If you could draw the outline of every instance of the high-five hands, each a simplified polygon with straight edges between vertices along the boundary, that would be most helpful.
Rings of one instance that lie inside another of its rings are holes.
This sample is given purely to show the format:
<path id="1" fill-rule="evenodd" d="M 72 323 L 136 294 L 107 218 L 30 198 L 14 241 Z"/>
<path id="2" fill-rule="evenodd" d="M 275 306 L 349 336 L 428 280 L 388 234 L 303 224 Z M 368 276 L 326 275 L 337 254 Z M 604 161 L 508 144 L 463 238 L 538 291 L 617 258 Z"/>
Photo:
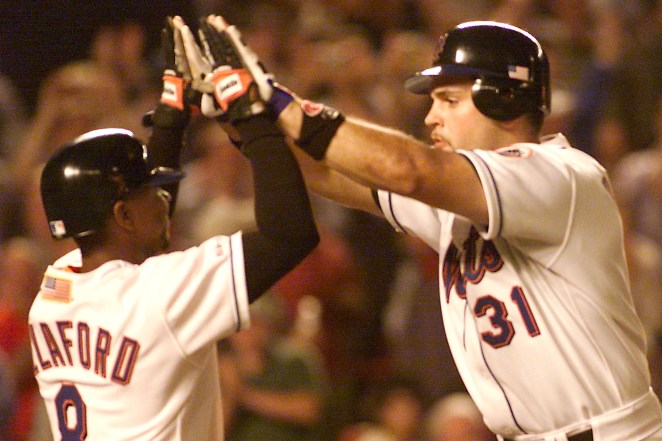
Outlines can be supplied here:
<path id="1" fill-rule="evenodd" d="M 274 123 L 283 110 L 296 98 L 292 92 L 276 83 L 272 74 L 267 71 L 256 55 L 245 43 L 236 27 L 227 23 L 221 16 L 210 15 L 200 20 L 198 32 L 200 45 L 189 27 L 177 16 L 173 21 L 175 28 L 180 34 L 191 78 L 191 87 L 201 94 L 201 111 L 205 116 L 216 118 L 222 122 L 229 122 L 236 127 L 240 125 L 245 126 L 239 131 L 242 142 L 256 135 L 252 132 L 258 124 L 251 124 L 251 130 L 246 130 L 247 124 L 238 124 L 259 115 L 261 120 L 270 120 L 271 129 L 277 128 Z M 316 160 L 323 159 L 332 140 L 345 119 L 342 113 L 325 105 L 304 100 L 300 100 L 302 119 L 300 130 L 295 134 L 289 134 L 295 143 Z"/>
<path id="2" fill-rule="evenodd" d="M 227 24 L 221 16 L 211 15 L 200 21 L 198 33 L 200 45 L 190 28 L 180 19 L 176 21 L 176 26 L 181 35 L 185 54 L 192 77 L 191 86 L 201 94 L 201 111 L 205 116 L 219 118 L 226 121 L 234 122 L 265 112 L 269 101 L 273 94 L 272 75 L 268 73 L 253 51 L 245 45 L 237 28 Z"/>

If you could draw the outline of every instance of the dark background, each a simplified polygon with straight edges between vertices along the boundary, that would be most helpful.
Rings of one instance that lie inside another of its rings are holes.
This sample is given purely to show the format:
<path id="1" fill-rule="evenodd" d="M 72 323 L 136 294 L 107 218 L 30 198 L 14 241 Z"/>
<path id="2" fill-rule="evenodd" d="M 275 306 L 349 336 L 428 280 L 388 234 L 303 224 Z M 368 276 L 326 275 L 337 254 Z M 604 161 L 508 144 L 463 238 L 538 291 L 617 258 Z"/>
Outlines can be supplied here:
<path id="1" fill-rule="evenodd" d="M 87 57 L 90 43 L 96 29 L 103 25 L 117 23 L 124 20 L 132 20 L 141 23 L 147 32 L 147 52 L 159 49 L 159 33 L 167 15 L 182 15 L 188 22 L 194 15 L 190 0 L 4 0 L 0 0 L 0 72 L 10 78 L 18 89 L 29 113 L 33 111 L 40 83 L 51 70 L 67 62 Z"/>

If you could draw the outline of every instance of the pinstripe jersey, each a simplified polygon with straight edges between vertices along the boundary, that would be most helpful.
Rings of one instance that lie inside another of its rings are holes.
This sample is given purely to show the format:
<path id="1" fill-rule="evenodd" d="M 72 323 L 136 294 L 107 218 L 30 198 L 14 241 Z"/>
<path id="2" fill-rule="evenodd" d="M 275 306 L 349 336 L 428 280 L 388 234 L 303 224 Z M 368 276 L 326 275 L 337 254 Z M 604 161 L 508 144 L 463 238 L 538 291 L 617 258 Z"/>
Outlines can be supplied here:
<path id="1" fill-rule="evenodd" d="M 466 386 L 492 431 L 511 438 L 525 434 L 554 434 L 593 425 L 597 440 L 614 441 L 644 438 L 662 426 L 659 402 L 650 389 L 650 377 L 645 352 L 645 336 L 631 300 L 620 217 L 605 170 L 591 157 L 570 147 L 561 134 L 537 144 L 520 144 L 494 151 L 482 150 L 460 151 L 473 165 L 480 178 L 489 209 L 489 226 L 477 226 L 457 215 L 396 194 L 379 191 L 379 201 L 386 218 L 398 229 L 417 236 L 440 253 L 440 292 L 443 320 L 453 356 Z"/>
<path id="2" fill-rule="evenodd" d="M 77 273 L 74 268 L 80 265 L 80 252 L 76 250 L 60 259 L 47 269 L 41 289 L 30 311 L 29 321 L 35 373 L 46 407 L 55 439 L 118 440 L 223 440 L 216 342 L 249 324 L 241 232 L 231 236 L 217 236 L 187 250 L 154 256 L 139 265 L 117 260 L 108 262 L 88 273 Z"/>

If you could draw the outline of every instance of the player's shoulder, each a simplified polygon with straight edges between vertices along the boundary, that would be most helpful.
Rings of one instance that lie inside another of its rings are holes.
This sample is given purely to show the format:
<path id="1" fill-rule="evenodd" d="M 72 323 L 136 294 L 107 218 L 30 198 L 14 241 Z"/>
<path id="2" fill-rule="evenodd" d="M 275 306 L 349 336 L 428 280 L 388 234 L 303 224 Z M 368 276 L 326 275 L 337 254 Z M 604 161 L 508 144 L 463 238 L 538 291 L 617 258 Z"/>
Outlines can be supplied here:
<path id="1" fill-rule="evenodd" d="M 554 155 L 565 152 L 570 152 L 574 151 L 566 137 L 561 134 L 555 134 L 542 137 L 539 143 L 531 142 L 518 142 L 505 147 L 495 149 L 494 153 L 504 157 L 517 158 L 530 158 L 539 155 Z"/>
<path id="2" fill-rule="evenodd" d="M 572 147 L 567 138 L 562 133 L 558 133 L 542 137 L 539 143 L 523 142 L 525 143 L 518 143 L 502 148 L 493 151 L 500 156 L 516 158 L 529 158 L 546 161 L 561 163 L 570 168 L 587 166 L 598 169 L 602 168 L 597 160 L 587 153 Z"/>
<path id="3" fill-rule="evenodd" d="M 52 267 L 57 268 L 76 267 L 80 267 L 82 264 L 82 257 L 80 249 L 77 248 L 64 255 L 57 259 L 52 265 Z"/>

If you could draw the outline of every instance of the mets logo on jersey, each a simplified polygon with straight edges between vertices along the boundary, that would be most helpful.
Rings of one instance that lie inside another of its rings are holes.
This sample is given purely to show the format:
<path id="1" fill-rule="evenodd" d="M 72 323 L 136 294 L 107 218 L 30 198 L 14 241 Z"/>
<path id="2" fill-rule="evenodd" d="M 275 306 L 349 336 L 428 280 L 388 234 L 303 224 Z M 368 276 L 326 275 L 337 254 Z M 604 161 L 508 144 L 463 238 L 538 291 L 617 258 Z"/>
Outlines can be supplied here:
<path id="1" fill-rule="evenodd" d="M 462 251 L 453 244 L 450 245 L 445 256 L 442 269 L 442 275 L 446 292 L 446 302 L 449 303 L 451 292 L 454 288 L 457 295 L 461 298 L 466 298 L 466 287 L 468 283 L 476 285 L 482 280 L 486 272 L 496 272 L 501 269 L 504 263 L 498 251 L 492 242 L 482 240 L 475 228 L 471 227 L 468 238 L 464 242 Z"/>
<path id="2" fill-rule="evenodd" d="M 515 146 L 503 147 L 505 148 L 496 149 L 495 152 L 503 156 L 511 157 L 516 158 L 526 158 L 530 157 L 533 153 L 530 147 L 519 145 L 513 145 Z"/>

